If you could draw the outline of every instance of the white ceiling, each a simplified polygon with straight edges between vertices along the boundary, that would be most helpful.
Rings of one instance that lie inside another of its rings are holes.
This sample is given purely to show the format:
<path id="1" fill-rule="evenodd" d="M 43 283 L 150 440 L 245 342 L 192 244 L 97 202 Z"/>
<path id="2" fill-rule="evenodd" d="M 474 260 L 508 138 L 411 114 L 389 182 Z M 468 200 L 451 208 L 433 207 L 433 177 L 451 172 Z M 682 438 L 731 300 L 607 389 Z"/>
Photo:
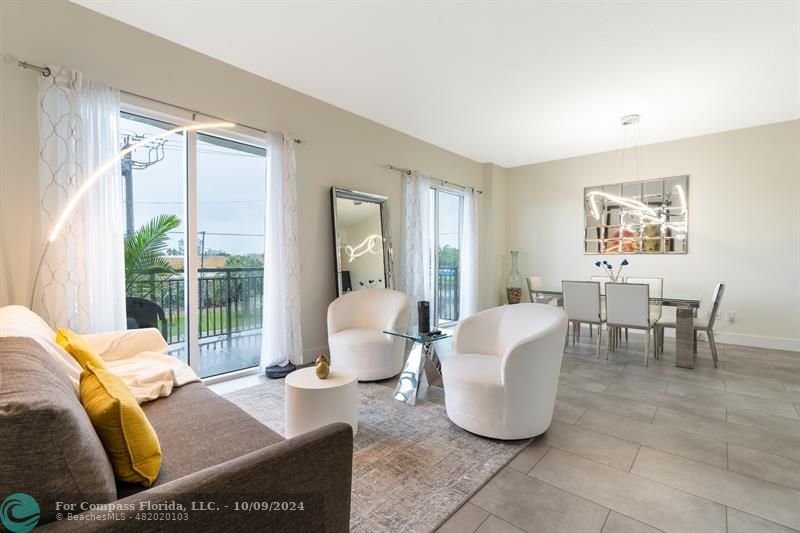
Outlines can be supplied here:
<path id="1" fill-rule="evenodd" d="M 649 143 L 800 118 L 800 1 L 511 2 L 507 1 L 287 1 L 222 0 L 154 2 L 129 0 L 76 0 L 79 4 L 477 161 L 514 166 L 619 148 L 621 140 L 619 117 L 629 113 L 641 113 L 641 143 Z"/>

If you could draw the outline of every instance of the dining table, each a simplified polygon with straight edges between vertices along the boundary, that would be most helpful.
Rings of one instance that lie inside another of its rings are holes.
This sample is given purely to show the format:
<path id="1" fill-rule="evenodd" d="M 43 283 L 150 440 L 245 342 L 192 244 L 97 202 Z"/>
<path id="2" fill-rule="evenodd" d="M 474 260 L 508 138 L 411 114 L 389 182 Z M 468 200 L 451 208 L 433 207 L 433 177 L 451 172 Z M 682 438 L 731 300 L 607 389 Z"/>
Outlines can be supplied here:
<path id="1" fill-rule="evenodd" d="M 696 356 L 694 348 L 694 319 L 701 303 L 699 299 L 662 296 L 660 297 L 651 296 L 649 299 L 651 304 L 658 304 L 676 308 L 676 361 L 675 366 L 689 369 L 694 368 Z M 559 305 L 564 293 L 560 290 L 531 289 L 532 298 L 538 295 L 558 299 Z M 603 303 L 606 295 L 601 294 Z"/>

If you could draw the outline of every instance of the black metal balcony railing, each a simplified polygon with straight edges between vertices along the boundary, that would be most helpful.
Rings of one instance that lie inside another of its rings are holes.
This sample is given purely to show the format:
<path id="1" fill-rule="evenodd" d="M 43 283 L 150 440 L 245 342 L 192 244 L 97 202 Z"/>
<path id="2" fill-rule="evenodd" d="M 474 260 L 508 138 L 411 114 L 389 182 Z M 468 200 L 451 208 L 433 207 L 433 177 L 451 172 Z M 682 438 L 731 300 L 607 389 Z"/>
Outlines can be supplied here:
<path id="1" fill-rule="evenodd" d="M 459 269 L 456 267 L 439 267 L 437 278 L 438 302 L 438 315 L 440 321 L 457 321 L 459 317 L 460 284 Z"/>
<path id="2" fill-rule="evenodd" d="M 263 285 L 263 269 L 259 267 L 229 268 L 198 268 L 199 315 L 198 315 L 199 338 L 225 337 L 230 338 L 235 334 L 260 330 L 262 321 Z M 186 316 L 184 303 L 185 287 L 183 271 L 179 270 L 173 277 L 162 280 L 153 280 L 136 284 L 130 295 L 146 297 L 158 303 L 165 312 L 166 325 L 163 329 L 168 343 L 173 344 L 185 341 L 184 325 Z"/>
<path id="3" fill-rule="evenodd" d="M 263 269 L 259 267 L 226 268 L 198 268 L 199 313 L 198 324 L 200 338 L 231 338 L 235 335 L 257 333 L 261 329 L 263 309 Z M 167 279 L 142 282 L 135 285 L 130 295 L 148 298 L 159 304 L 165 312 L 166 325 L 162 328 L 170 345 L 186 341 L 184 327 L 186 317 L 184 301 L 185 287 L 183 271 L 176 271 L 175 275 Z M 440 321 L 456 321 L 459 316 L 459 268 L 439 267 L 437 279 L 439 317 Z"/>

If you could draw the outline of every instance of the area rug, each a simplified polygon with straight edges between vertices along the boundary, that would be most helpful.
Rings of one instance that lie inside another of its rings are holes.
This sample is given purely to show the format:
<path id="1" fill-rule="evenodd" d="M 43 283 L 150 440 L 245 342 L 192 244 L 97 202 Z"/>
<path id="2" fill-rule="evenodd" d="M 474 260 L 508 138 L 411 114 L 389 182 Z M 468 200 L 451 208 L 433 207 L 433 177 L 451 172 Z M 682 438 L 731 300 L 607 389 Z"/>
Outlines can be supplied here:
<path id="1" fill-rule="evenodd" d="M 414 408 L 392 398 L 392 389 L 384 385 L 360 382 L 359 429 L 354 441 L 351 532 L 428 532 L 433 530 L 527 445 L 528 441 L 500 441 L 478 437 L 459 428 L 450 422 L 443 406 L 432 402 L 420 401 Z M 225 397 L 277 432 L 285 435 L 284 410 L 284 381 L 278 380 L 229 393 Z"/>

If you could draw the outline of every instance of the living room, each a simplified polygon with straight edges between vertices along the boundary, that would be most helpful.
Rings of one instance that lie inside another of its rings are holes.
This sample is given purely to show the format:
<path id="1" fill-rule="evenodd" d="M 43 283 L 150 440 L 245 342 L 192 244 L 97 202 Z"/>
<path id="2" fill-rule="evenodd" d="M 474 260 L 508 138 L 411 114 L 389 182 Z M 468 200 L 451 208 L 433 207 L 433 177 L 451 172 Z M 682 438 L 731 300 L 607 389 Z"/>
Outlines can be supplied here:
<path id="1" fill-rule="evenodd" d="M 4 529 L 104 530 L 435 531 L 800 531 L 800 201 L 800 2 L 255 2 L 0 1 L 1 108 L 0 161 L 0 515 Z"/>

